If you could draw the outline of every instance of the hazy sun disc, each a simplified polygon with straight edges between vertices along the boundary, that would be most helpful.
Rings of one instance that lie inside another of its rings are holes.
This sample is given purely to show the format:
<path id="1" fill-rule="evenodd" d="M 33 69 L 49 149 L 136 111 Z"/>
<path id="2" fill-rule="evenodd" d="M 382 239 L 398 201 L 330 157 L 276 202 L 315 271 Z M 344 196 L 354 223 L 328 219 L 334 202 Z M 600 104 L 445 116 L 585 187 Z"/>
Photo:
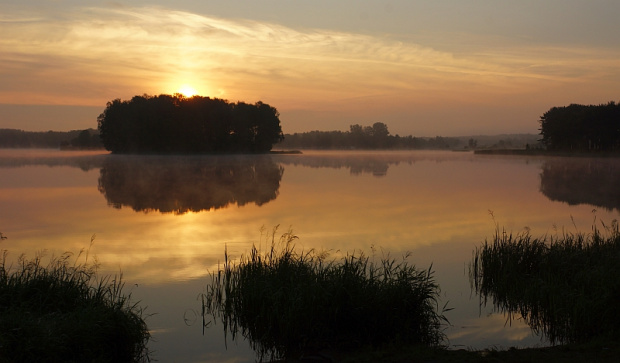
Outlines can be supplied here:
<path id="1" fill-rule="evenodd" d="M 197 94 L 197 90 L 192 87 L 188 85 L 184 85 L 179 88 L 178 92 L 182 94 L 183 96 L 187 97 L 191 97 Z"/>

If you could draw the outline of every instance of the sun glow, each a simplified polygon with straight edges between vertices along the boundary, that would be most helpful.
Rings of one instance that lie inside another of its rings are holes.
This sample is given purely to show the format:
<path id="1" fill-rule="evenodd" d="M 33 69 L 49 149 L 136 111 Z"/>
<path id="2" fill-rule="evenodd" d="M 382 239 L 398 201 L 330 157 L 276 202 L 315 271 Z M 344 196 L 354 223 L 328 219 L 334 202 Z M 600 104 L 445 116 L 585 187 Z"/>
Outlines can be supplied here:
<path id="1" fill-rule="evenodd" d="M 185 84 L 178 89 L 178 93 L 179 93 L 186 97 L 191 97 L 198 94 L 197 90 L 189 85 Z"/>

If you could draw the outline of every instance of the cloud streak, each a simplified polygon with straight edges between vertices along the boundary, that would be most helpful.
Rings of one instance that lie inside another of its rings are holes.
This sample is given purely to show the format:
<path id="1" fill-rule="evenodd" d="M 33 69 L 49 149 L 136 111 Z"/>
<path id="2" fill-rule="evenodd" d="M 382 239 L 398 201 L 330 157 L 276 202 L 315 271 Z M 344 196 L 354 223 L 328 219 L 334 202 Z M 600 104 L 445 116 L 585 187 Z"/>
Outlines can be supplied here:
<path id="1" fill-rule="evenodd" d="M 431 46 L 401 41 L 388 37 L 315 29 L 298 30 L 271 23 L 237 19 L 229 20 L 159 7 L 128 8 L 124 7 L 92 8 L 75 9 L 59 19 L 36 16 L 5 15 L 0 20 L 0 32 L 7 35 L 0 38 L 0 75 L 3 80 L 0 90 L 0 103 L 101 105 L 113 98 L 127 98 L 137 94 L 174 93 L 183 84 L 190 84 L 204 95 L 251 102 L 259 99 L 276 105 L 280 109 L 342 109 L 348 102 L 376 97 L 391 108 L 407 105 L 439 102 L 476 103 L 483 99 L 492 101 L 499 96 L 512 97 L 544 89 L 551 91 L 577 92 L 577 88 L 589 88 L 597 95 L 608 94 L 618 84 L 620 50 L 608 49 L 531 47 L 525 46 L 483 47 L 477 46 L 469 53 L 458 43 L 459 52 L 439 51 Z M 476 38 L 468 41 L 482 43 L 484 39 Z"/>

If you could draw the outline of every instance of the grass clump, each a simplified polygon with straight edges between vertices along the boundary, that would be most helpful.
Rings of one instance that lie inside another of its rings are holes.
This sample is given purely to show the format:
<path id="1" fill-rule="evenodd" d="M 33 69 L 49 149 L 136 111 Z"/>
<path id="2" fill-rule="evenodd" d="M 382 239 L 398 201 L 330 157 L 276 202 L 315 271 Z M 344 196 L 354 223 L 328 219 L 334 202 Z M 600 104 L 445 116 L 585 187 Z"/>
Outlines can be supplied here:
<path id="1" fill-rule="evenodd" d="M 552 344 L 581 343 L 595 339 L 616 340 L 620 337 L 620 312 L 617 305 L 620 300 L 620 235 L 617 221 L 613 221 L 610 227 L 603 224 L 603 231 L 596 228 L 596 219 L 591 233 L 565 233 L 561 236 L 545 236 L 541 238 L 532 238 L 528 231 L 514 236 L 496 228 L 496 233 L 492 244 L 486 241 L 480 248 L 476 248 L 470 267 L 470 280 L 473 288 L 480 297 L 482 305 L 490 299 L 498 310 L 507 314 L 509 320 L 519 313 L 535 333 L 542 333 Z"/>
<path id="2" fill-rule="evenodd" d="M 434 347 L 441 346 L 445 339 L 442 327 L 448 322 L 443 314 L 447 309 L 438 312 L 437 305 L 439 287 L 434 281 L 431 269 L 419 270 L 406 263 L 406 256 L 401 263 L 387 257 L 376 263 L 362 253 L 347 255 L 339 261 L 326 261 L 327 253 L 296 251 L 293 241 L 297 238 L 290 232 L 284 233 L 276 244 L 274 228 L 270 249 L 262 254 L 254 245 L 249 254 L 234 263 L 225 251 L 224 267 L 212 275 L 212 281 L 203 297 L 203 315 L 206 325 L 221 319 L 226 334 L 231 333 L 233 340 L 239 333 L 248 340 L 260 359 L 292 359 L 324 349 L 348 350 L 371 346 L 376 347 L 396 342 Z"/>
<path id="3" fill-rule="evenodd" d="M 67 253 L 58 258 L 50 258 L 46 265 L 40 255 L 28 261 L 22 254 L 15 266 L 7 266 L 7 253 L 5 249 L 0 267 L 0 362 L 133 362 L 149 360 L 146 345 L 150 336 L 140 308 L 130 302 L 130 297 L 122 294 L 123 284 L 121 276 L 97 278 L 95 264 L 88 264 L 88 251 L 85 263 L 78 263 L 81 253 L 71 262 L 73 254 Z"/>

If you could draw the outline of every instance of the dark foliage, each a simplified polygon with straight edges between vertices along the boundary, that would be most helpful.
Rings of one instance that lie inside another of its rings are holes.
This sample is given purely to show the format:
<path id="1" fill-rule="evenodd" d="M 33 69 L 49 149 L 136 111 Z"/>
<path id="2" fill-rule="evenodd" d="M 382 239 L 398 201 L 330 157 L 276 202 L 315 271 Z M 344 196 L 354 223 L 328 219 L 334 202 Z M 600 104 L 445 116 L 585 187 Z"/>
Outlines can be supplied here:
<path id="1" fill-rule="evenodd" d="M 241 102 L 231 103 L 221 99 L 197 96 L 187 98 L 179 94 L 174 95 L 136 96 L 128 101 L 115 100 L 108 103 L 106 109 L 98 118 L 98 129 L 105 148 L 115 153 L 257 153 L 269 151 L 274 143 L 281 141 L 283 137 L 280 125 L 279 114 L 276 109 L 259 101 L 253 105 Z"/>
<path id="2" fill-rule="evenodd" d="M 99 149 L 103 148 L 102 142 L 98 132 L 92 129 L 87 129 L 79 132 L 78 136 L 73 138 L 69 141 L 65 141 L 61 142 L 60 147 L 62 149 Z"/>
<path id="3" fill-rule="evenodd" d="M 563 107 L 553 107 L 540 118 L 542 141 L 549 150 L 584 151 L 620 151 L 620 105 L 610 101 L 608 104 L 594 105 L 586 105 L 573 104 Z"/>

